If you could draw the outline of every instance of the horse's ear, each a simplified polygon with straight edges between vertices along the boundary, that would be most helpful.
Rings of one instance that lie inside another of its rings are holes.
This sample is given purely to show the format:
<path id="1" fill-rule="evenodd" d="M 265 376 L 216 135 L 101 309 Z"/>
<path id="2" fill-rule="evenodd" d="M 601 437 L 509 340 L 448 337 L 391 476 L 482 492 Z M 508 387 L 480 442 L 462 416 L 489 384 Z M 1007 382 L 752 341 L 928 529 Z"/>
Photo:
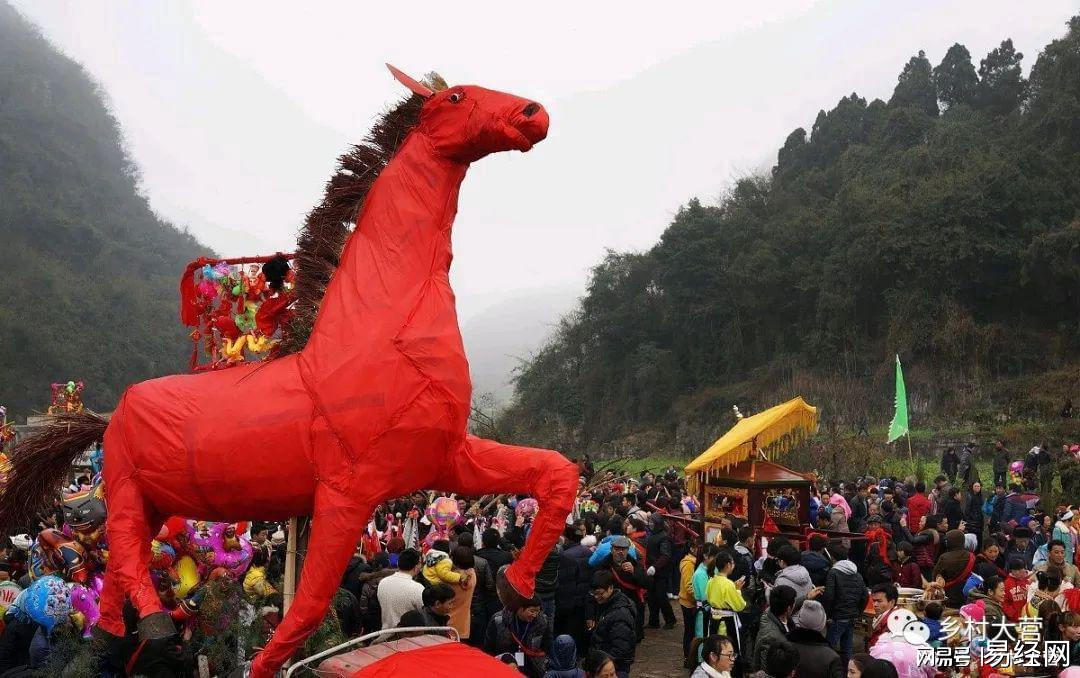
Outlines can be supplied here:
<path id="1" fill-rule="evenodd" d="M 386 65 L 392 74 L 394 78 L 413 92 L 425 98 L 429 98 L 434 94 L 433 90 L 412 78 L 392 65 L 388 63 Z"/>

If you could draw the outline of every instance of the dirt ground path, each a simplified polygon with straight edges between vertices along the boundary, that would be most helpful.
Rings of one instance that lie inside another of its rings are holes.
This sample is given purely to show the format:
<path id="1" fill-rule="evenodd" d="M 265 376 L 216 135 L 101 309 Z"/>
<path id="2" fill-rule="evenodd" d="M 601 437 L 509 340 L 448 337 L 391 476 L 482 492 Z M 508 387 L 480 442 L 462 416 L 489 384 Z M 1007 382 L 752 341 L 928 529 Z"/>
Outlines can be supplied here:
<path id="1" fill-rule="evenodd" d="M 645 639 L 637 648 L 634 663 L 630 671 L 631 678 L 685 678 L 689 674 L 682 666 L 682 627 L 681 616 L 677 601 L 673 601 L 678 625 L 672 630 L 654 629 L 646 629 Z"/>

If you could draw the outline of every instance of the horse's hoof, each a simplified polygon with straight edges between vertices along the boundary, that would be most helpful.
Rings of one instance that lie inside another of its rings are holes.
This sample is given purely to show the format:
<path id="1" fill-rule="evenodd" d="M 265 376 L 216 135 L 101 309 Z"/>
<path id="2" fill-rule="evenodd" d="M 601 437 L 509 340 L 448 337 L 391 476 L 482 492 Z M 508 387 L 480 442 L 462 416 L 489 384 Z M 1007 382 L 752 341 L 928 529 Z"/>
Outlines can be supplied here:
<path id="1" fill-rule="evenodd" d="M 140 640 L 146 641 L 171 637 L 177 633 L 176 627 L 171 618 L 166 612 L 154 612 L 139 620 L 137 629 Z"/>
<path id="2" fill-rule="evenodd" d="M 511 565 L 504 565 L 499 570 L 497 574 L 496 588 L 498 597 L 503 606 L 512 611 L 517 611 L 525 603 L 536 597 L 534 596 L 525 596 L 513 585 L 509 577 L 507 577 L 507 572 Z"/>
<path id="3" fill-rule="evenodd" d="M 122 639 L 103 629 L 100 625 L 95 625 L 91 630 L 90 643 L 92 652 L 99 654 L 104 654 L 116 643 Z"/>

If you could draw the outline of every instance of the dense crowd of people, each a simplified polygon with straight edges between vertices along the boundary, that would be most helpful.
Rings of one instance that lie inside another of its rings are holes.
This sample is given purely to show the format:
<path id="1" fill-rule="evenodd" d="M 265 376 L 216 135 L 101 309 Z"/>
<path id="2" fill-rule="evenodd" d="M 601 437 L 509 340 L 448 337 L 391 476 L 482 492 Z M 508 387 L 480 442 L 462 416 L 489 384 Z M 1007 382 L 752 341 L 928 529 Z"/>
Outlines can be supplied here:
<path id="1" fill-rule="evenodd" d="M 812 489 L 810 534 L 768 537 L 736 517 L 724 518 L 717 538 L 702 540 L 696 502 L 675 470 L 627 478 L 583 469 L 581 495 L 562 537 L 540 572 L 534 599 L 516 611 L 503 609 L 494 590 L 498 570 L 512 561 L 528 533 L 530 517 L 514 510 L 527 497 L 502 497 L 460 502 L 462 520 L 426 550 L 422 524 L 407 544 L 393 522 L 425 513 L 423 495 L 393 501 L 380 508 L 372 529 L 384 535 L 381 552 L 357 555 L 345 585 L 355 591 L 366 631 L 394 626 L 453 625 L 463 640 L 520 667 L 526 676 L 630 675 L 647 628 L 672 632 L 681 617 L 684 664 L 693 676 L 790 676 L 933 675 L 939 669 L 895 661 L 889 646 L 898 638 L 888 625 L 890 613 L 906 603 L 929 631 L 925 643 L 935 648 L 947 641 L 948 621 L 963 609 L 991 624 L 1038 618 L 1043 639 L 1080 643 L 1080 573 L 1080 512 L 1068 506 L 1049 507 L 1040 499 L 1051 486 L 1054 464 L 1046 446 L 1035 446 L 1017 466 L 1000 443 L 993 452 L 994 489 L 985 493 L 976 472 L 974 445 L 945 451 L 941 471 L 928 485 L 915 479 L 864 477 L 842 482 L 818 480 Z M 1075 651 L 1068 663 L 1080 662 Z M 823 530 L 847 533 L 843 538 Z"/>
<path id="2" fill-rule="evenodd" d="M 946 671 L 898 654 L 897 643 L 913 643 L 889 623 L 895 612 L 907 607 L 926 634 L 915 641 L 935 649 L 957 643 L 954 619 L 1004 625 L 1037 619 L 1039 637 L 1069 646 L 1066 662 L 1042 670 L 1057 673 L 1080 659 L 1080 510 L 1042 499 L 1053 486 L 1054 459 L 1045 446 L 1036 446 L 1018 464 L 999 443 L 994 449 L 992 491 L 985 491 L 977 475 L 973 445 L 944 451 L 940 474 L 931 480 L 861 477 L 850 481 L 816 480 L 810 490 L 810 530 L 784 536 L 732 516 L 720 518 L 716 535 L 703 540 L 698 502 L 677 470 L 628 476 L 581 462 L 581 491 L 560 541 L 548 555 L 537 578 L 535 596 L 516 609 L 503 608 L 495 586 L 501 569 L 513 562 L 529 533 L 538 502 L 524 495 L 459 499 L 419 493 L 380 505 L 345 572 L 334 608 L 344 636 L 415 627 L 452 627 L 459 639 L 535 677 L 631 676 L 646 630 L 673 634 L 681 623 L 683 665 L 692 678 L 789 678 L 930 677 Z M 286 547 L 283 525 L 256 523 L 250 526 L 251 564 L 242 578 L 243 597 L 258 610 L 279 608 Z M 0 582 L 18 574 L 26 555 L 9 539 L 0 555 Z M 0 675 L 16 641 L 0 637 Z M 55 525 L 63 517 L 45 513 L 41 526 Z"/>

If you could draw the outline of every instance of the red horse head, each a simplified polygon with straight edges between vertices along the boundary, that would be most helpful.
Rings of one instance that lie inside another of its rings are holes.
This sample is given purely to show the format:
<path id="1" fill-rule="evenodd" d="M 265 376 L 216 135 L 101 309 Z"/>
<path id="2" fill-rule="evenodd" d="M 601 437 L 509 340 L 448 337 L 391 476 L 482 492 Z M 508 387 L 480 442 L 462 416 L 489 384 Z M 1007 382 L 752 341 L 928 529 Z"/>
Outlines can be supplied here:
<path id="1" fill-rule="evenodd" d="M 471 85 L 454 86 L 437 92 L 387 64 L 396 79 L 415 93 L 426 98 L 418 126 L 414 132 L 426 136 L 440 155 L 461 163 L 469 163 L 495 152 L 511 150 L 527 151 L 547 136 L 549 117 L 543 107 L 535 102 L 508 94 Z"/>

